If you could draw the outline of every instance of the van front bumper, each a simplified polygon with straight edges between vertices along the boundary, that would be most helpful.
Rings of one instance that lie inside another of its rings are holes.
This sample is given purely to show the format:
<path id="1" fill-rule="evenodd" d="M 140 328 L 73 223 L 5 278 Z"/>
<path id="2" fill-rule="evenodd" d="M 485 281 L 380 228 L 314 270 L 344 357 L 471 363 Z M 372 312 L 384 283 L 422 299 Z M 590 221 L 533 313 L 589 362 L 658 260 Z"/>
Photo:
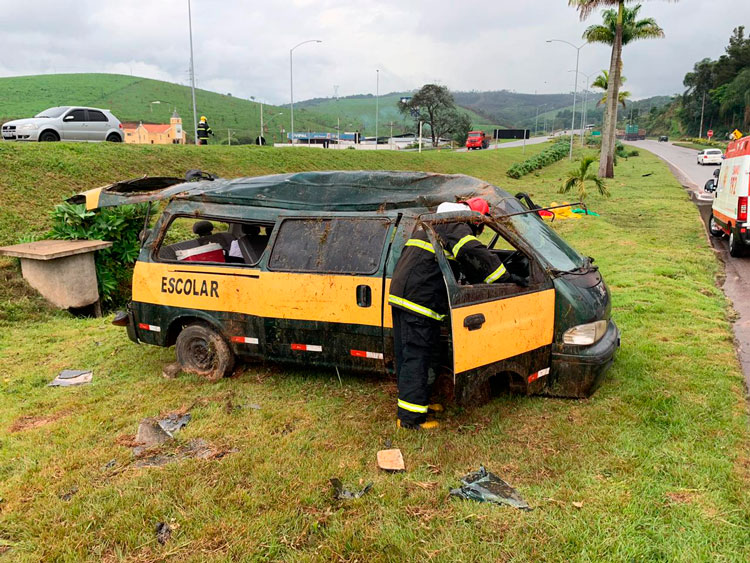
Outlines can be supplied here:
<path id="1" fill-rule="evenodd" d="M 610 319 L 605 335 L 597 342 L 590 346 L 575 346 L 557 345 L 551 355 L 551 368 L 549 378 L 546 385 L 541 394 L 560 397 L 582 398 L 590 396 L 598 387 L 604 374 L 613 363 L 615 354 L 620 345 L 620 332 L 614 321 Z"/>

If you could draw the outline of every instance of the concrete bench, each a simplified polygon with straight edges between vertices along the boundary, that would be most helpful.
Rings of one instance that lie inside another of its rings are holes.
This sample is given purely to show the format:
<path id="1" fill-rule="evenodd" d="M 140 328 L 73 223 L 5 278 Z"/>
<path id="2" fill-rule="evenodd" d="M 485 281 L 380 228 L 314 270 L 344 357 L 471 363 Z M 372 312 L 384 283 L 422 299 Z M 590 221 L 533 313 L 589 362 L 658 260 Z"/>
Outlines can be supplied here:
<path id="1" fill-rule="evenodd" d="M 67 309 L 87 307 L 98 302 L 99 297 L 94 259 L 94 251 L 112 246 L 111 242 L 96 240 L 43 240 L 10 246 L 0 247 L 0 255 L 19 258 L 21 262 L 22 275 L 33 288 L 40 292 L 42 296 L 56 306 Z"/>

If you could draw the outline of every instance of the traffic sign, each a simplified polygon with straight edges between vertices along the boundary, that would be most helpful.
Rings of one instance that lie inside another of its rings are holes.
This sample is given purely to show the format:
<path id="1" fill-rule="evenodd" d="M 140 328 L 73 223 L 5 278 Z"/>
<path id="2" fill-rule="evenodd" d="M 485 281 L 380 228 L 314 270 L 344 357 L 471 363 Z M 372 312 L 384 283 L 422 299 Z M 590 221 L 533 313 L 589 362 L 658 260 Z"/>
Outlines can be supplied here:
<path id="1" fill-rule="evenodd" d="M 732 137 L 736 140 L 740 139 L 742 137 L 742 133 L 739 130 L 735 129 L 732 134 Z"/>
<path id="2" fill-rule="evenodd" d="M 712 139 L 710 138 L 713 137 L 714 133 L 712 129 L 710 129 L 707 131 L 707 135 L 708 139 Z"/>

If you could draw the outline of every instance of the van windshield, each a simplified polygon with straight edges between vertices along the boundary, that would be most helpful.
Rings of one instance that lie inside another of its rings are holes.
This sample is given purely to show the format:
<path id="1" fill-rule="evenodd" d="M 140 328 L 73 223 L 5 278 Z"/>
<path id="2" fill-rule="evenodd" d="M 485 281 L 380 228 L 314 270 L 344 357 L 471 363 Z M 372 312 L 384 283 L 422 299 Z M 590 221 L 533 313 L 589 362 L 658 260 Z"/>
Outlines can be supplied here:
<path id="1" fill-rule="evenodd" d="M 581 269 L 586 265 L 587 261 L 571 247 L 535 213 L 527 213 L 520 215 L 514 215 L 503 220 L 501 216 L 501 223 L 509 226 L 522 238 L 554 269 L 564 271 L 569 271 Z M 501 215 L 505 213 L 511 214 L 529 210 L 514 198 L 503 200 Z"/>

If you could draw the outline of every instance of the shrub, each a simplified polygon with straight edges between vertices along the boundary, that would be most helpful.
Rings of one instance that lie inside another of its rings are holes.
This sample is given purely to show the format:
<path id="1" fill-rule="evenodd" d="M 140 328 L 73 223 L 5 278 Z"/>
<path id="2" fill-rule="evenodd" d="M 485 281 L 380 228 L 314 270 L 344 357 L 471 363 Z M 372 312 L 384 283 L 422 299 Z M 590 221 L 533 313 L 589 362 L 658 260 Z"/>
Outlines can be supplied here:
<path id="1" fill-rule="evenodd" d="M 549 165 L 562 159 L 569 154 L 569 149 L 570 145 L 568 139 L 560 139 L 551 146 L 536 155 L 521 162 L 513 164 L 506 173 L 510 178 L 518 179 L 525 175 Z"/>
<path id="2" fill-rule="evenodd" d="M 88 211 L 83 204 L 64 203 L 55 207 L 51 213 L 52 227 L 45 238 L 64 240 L 86 239 L 111 241 L 113 245 L 109 248 L 97 251 L 95 258 L 100 297 L 103 306 L 108 309 L 121 305 L 130 298 L 130 285 L 132 270 L 140 249 L 138 235 L 144 225 L 147 204 L 132 205 Z"/>

